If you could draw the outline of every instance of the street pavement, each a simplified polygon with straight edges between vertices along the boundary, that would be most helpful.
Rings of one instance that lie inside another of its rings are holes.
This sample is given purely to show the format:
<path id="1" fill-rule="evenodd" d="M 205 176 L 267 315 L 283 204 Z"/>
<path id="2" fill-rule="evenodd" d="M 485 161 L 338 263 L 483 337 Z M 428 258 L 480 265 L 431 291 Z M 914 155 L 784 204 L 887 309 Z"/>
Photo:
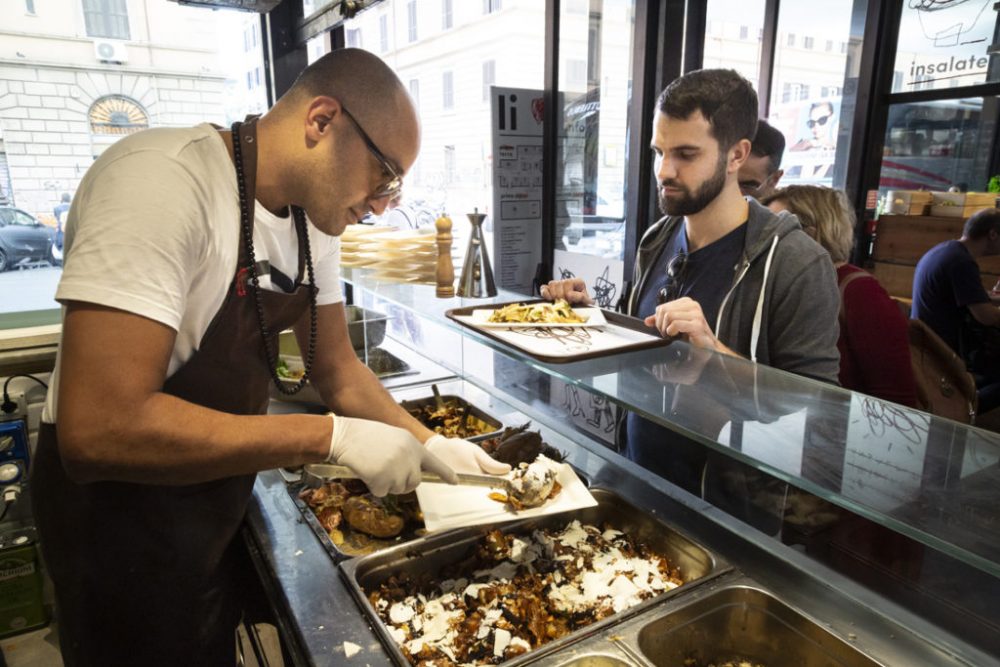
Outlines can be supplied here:
<path id="1" fill-rule="evenodd" d="M 59 308 L 59 304 L 54 299 L 56 288 L 62 272 L 62 267 L 45 266 L 45 267 L 26 269 L 16 269 L 0 273 L 0 314 L 13 312 Z"/>

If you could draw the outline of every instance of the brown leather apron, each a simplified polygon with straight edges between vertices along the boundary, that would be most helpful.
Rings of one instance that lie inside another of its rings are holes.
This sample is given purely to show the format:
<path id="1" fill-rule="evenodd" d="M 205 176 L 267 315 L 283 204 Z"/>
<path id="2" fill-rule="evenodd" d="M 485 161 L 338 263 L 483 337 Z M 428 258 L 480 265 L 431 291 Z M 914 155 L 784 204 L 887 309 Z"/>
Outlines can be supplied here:
<path id="1" fill-rule="evenodd" d="M 66 477 L 59 453 L 55 424 L 42 424 L 32 474 L 33 499 L 43 555 L 55 585 L 58 630 L 66 667 L 81 665 L 235 665 L 235 630 L 241 611 L 239 592 L 241 588 L 240 545 L 234 540 L 248 504 L 255 476 L 247 475 L 182 486 L 161 486 L 116 482 L 77 484 Z M 270 375 L 250 285 L 246 285 L 249 259 L 241 231 L 237 272 L 224 300 L 192 357 L 164 383 L 164 392 L 208 408 L 234 414 L 249 415 L 266 413 Z M 298 275 L 293 293 L 259 290 L 265 318 L 273 335 L 292 325 L 308 310 L 310 286 L 303 284 L 306 228 L 296 225 L 299 239 Z M 255 121 L 244 124 L 240 132 L 248 203 L 253 207 L 256 166 Z M 63 378 L 64 382 L 86 382 L 86 378 Z"/>

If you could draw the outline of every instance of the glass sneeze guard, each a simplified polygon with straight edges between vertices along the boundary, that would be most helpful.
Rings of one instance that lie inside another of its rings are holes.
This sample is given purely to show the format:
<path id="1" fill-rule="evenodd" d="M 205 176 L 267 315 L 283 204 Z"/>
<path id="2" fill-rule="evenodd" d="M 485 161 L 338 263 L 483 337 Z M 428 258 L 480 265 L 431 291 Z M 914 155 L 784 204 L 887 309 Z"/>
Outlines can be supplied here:
<path id="1" fill-rule="evenodd" d="M 1000 435 L 745 360 L 698 349 L 680 342 L 664 347 L 568 363 L 548 364 L 455 322 L 444 314 L 450 309 L 527 299 L 524 295 L 501 290 L 493 299 L 437 299 L 433 287 L 375 281 L 367 270 L 343 268 L 343 278 L 352 285 L 447 328 L 558 379 L 604 397 L 678 433 L 835 504 L 964 561 L 995 576 L 1000 576 L 1000 531 L 996 530 L 1000 500 Z"/>

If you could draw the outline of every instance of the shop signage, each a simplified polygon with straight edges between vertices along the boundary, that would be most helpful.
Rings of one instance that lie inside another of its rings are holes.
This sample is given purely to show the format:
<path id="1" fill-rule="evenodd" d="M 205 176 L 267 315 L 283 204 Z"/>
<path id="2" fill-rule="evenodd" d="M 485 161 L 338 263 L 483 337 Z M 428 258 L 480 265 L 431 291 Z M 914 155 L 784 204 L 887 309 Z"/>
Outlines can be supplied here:
<path id="1" fill-rule="evenodd" d="M 541 260 L 542 232 L 542 128 L 543 92 L 539 90 L 495 87 L 491 88 L 491 105 L 493 161 L 493 200 L 492 204 L 494 276 L 497 286 L 530 295 L 536 267 Z"/>

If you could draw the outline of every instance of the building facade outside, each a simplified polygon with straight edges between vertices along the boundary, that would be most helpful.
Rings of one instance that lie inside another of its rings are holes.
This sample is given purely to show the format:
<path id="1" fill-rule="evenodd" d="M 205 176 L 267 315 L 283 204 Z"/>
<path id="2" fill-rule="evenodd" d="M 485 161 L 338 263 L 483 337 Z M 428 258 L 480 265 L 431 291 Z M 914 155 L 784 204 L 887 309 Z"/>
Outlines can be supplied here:
<path id="1" fill-rule="evenodd" d="M 207 121 L 225 123 L 249 111 L 263 111 L 262 72 L 253 62 L 259 59 L 258 15 L 180 6 L 165 0 L 69 0 L 57 3 L 28 0 L 5 0 L 0 8 L 0 197 L 49 223 L 62 193 L 73 193 L 92 161 L 119 138 L 147 127 L 188 126 Z"/>

